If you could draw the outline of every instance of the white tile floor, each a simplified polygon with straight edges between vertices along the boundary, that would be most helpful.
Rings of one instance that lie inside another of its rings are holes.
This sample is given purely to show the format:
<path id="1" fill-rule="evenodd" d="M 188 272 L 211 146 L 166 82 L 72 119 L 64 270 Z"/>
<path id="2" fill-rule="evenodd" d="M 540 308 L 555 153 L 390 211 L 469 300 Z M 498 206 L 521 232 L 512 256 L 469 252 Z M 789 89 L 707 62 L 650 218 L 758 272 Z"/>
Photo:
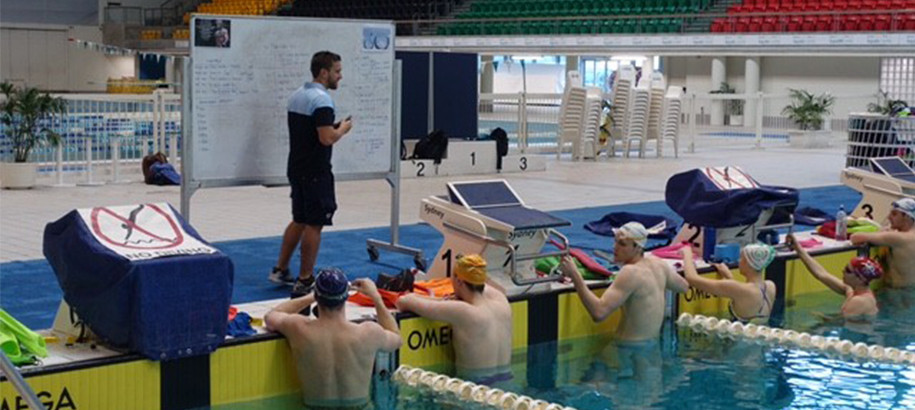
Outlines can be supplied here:
<path id="1" fill-rule="evenodd" d="M 605 159 L 595 162 L 556 161 L 551 155 L 546 172 L 481 176 L 472 179 L 506 178 L 529 206 L 544 210 L 555 210 L 659 200 L 663 200 L 666 181 L 672 174 L 702 166 L 738 165 L 764 184 L 791 186 L 799 188 L 839 184 L 839 171 L 844 167 L 844 145 L 830 149 L 804 150 L 771 147 L 764 149 L 740 148 L 705 148 L 695 153 L 682 153 L 679 158 Z M 136 184 L 90 187 L 42 187 L 25 191 L 0 190 L 0 262 L 42 259 L 41 245 L 44 226 L 76 208 L 166 201 L 179 208 L 179 187 L 161 187 Z M 191 223 L 209 241 L 278 236 L 290 219 L 288 187 L 270 188 L 251 186 L 201 190 L 192 198 Z M 387 225 L 390 217 L 390 191 L 385 181 L 344 181 L 337 184 L 338 210 L 332 230 L 348 229 Z M 418 207 L 421 198 L 445 193 L 445 181 L 471 179 L 460 178 L 403 179 L 400 216 L 403 224 L 419 222 Z"/>

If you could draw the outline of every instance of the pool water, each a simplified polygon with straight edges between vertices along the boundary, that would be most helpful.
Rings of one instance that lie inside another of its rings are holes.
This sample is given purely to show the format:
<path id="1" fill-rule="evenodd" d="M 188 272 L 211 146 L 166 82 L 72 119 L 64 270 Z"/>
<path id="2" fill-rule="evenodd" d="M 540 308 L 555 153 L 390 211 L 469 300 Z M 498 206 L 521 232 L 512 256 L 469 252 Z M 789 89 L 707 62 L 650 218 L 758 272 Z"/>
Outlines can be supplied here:
<path id="1" fill-rule="evenodd" d="M 532 397 L 581 409 L 678 409 L 691 408 L 714 409 L 850 408 L 887 409 L 915 408 L 915 368 L 904 365 L 876 363 L 804 350 L 757 344 L 694 333 L 668 322 L 663 329 L 660 343 L 647 346 L 617 346 L 608 335 L 537 345 L 515 352 L 511 390 Z M 786 310 L 782 316 L 773 318 L 771 325 L 821 335 L 915 351 L 915 296 L 887 290 L 877 294 L 882 311 L 873 325 L 846 325 L 842 322 L 821 319 L 822 314 L 837 313 L 843 298 L 830 292 L 805 295 Z M 435 393 L 376 378 L 373 390 L 375 409 L 402 409 L 481 408 L 471 403 L 462 402 L 451 394 Z M 299 409 L 298 395 L 217 407 L 221 409 Z M 448 368 L 429 368 L 433 371 L 448 373 Z"/>

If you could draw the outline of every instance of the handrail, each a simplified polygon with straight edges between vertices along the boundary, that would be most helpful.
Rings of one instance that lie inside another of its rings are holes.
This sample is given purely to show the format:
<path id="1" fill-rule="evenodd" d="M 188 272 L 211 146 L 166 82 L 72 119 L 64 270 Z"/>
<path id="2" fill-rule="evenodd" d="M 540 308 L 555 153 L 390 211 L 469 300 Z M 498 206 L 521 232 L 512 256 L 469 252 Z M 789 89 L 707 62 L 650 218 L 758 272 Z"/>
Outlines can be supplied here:
<path id="1" fill-rule="evenodd" d="M 23 397 L 30 408 L 35 409 L 43 409 L 45 407 L 40 401 L 35 393 L 24 379 L 17 369 L 6 355 L 5 353 L 0 353 L 0 368 L 13 385 L 17 392 Z"/>

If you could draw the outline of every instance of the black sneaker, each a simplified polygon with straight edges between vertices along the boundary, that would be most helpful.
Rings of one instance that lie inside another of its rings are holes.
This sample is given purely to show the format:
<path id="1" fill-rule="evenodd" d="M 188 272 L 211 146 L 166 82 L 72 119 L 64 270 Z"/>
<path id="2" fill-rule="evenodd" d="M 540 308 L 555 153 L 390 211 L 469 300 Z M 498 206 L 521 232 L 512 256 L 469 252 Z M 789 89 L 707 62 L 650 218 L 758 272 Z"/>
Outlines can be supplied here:
<path id="1" fill-rule="evenodd" d="M 271 272 L 268 276 L 268 280 L 275 283 L 288 285 L 292 285 L 296 280 L 296 278 L 292 276 L 289 269 L 281 269 L 274 267 Z"/>
<path id="2" fill-rule="evenodd" d="M 308 294 L 313 292 L 315 280 L 313 275 L 306 278 L 297 278 L 293 286 L 290 297 L 292 299 L 307 295 Z"/>

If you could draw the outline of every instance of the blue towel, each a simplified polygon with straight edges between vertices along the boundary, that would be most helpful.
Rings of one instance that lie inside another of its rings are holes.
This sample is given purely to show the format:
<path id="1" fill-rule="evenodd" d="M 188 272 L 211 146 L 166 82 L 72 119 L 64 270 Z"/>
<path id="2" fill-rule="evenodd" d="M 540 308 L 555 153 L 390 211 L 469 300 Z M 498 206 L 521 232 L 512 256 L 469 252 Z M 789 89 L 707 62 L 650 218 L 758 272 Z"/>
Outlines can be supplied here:
<path id="1" fill-rule="evenodd" d="M 251 325 L 251 318 L 246 312 L 238 312 L 233 320 L 228 322 L 227 334 L 235 338 L 255 335 L 257 331 L 253 329 Z"/>

